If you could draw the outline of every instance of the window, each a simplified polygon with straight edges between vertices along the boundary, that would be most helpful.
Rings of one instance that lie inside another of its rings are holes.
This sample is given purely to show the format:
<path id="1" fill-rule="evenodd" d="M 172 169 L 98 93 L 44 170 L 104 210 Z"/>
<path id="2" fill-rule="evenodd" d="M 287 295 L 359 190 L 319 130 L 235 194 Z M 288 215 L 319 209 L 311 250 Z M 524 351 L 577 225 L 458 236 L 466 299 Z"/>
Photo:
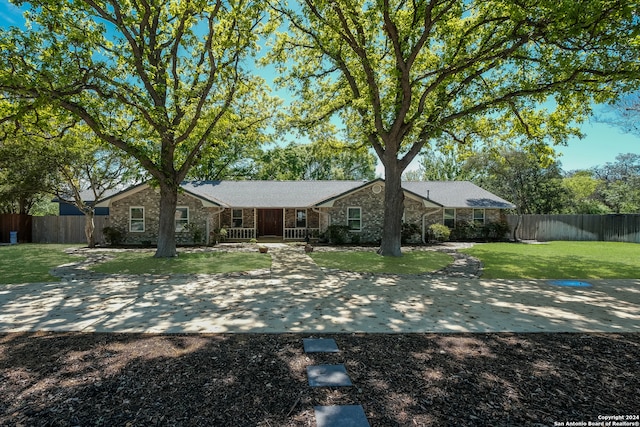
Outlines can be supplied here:
<path id="1" fill-rule="evenodd" d="M 177 207 L 175 214 L 175 232 L 182 232 L 186 231 L 186 227 L 189 222 L 189 211 L 188 207 Z"/>
<path id="2" fill-rule="evenodd" d="M 445 208 L 444 211 L 444 225 L 452 229 L 455 227 L 455 209 L 449 208 Z"/>
<path id="3" fill-rule="evenodd" d="M 306 228 L 307 226 L 307 221 L 306 217 L 307 213 L 305 209 L 297 209 L 296 212 L 296 227 L 299 228 Z"/>
<path id="4" fill-rule="evenodd" d="M 480 225 L 484 225 L 485 221 L 485 210 L 483 209 L 474 209 L 473 212 L 473 220 L 475 224 Z"/>
<path id="5" fill-rule="evenodd" d="M 351 231 L 361 231 L 362 227 L 361 212 L 361 207 L 349 207 L 347 214 L 347 225 Z"/>
<path id="6" fill-rule="evenodd" d="M 243 226 L 243 210 L 241 209 L 233 209 L 232 212 L 232 227 L 235 228 L 242 228 Z"/>
<path id="7" fill-rule="evenodd" d="M 130 226 L 129 228 L 130 232 L 145 232 L 145 224 L 144 207 L 130 207 L 130 213 L 129 222 Z"/>

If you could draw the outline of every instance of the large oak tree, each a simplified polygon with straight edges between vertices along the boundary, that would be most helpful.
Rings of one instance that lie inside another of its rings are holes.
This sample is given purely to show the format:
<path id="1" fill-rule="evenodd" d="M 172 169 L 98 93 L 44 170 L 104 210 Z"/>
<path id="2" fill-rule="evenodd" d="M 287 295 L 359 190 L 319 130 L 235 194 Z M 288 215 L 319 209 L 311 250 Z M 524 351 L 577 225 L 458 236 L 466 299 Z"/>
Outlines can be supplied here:
<path id="1" fill-rule="evenodd" d="M 19 99 L 14 111 L 46 105 L 70 112 L 85 122 L 99 138 L 133 156 L 157 183 L 161 195 L 157 257 L 176 256 L 175 211 L 179 186 L 192 166 L 204 152 L 245 125 L 233 121 L 233 111 L 250 105 L 256 117 L 272 107 L 259 97 L 262 81 L 246 71 L 246 63 L 257 49 L 260 35 L 266 29 L 264 6 L 257 0 L 91 0 L 63 2 L 52 0 L 28 1 L 28 26 L 26 30 L 14 28 L 0 32 L 0 91 Z"/>
<path id="2" fill-rule="evenodd" d="M 428 142 L 446 135 L 455 141 L 463 141 L 466 134 L 492 134 L 532 144 L 562 143 L 571 132 L 571 121 L 587 114 L 592 101 L 601 102 L 611 99 L 621 90 L 627 90 L 638 72 L 638 1 L 507 0 L 302 0 L 300 5 L 273 0 L 271 5 L 288 23 L 288 31 L 280 33 L 272 57 L 286 75 L 282 81 L 296 91 L 299 101 L 293 108 L 293 114 L 301 125 L 324 124 L 338 116 L 357 142 L 367 141 L 375 150 L 385 168 L 385 201 L 384 228 L 380 254 L 395 256 L 401 255 L 400 243 L 403 194 L 401 187 L 402 172 Z"/>

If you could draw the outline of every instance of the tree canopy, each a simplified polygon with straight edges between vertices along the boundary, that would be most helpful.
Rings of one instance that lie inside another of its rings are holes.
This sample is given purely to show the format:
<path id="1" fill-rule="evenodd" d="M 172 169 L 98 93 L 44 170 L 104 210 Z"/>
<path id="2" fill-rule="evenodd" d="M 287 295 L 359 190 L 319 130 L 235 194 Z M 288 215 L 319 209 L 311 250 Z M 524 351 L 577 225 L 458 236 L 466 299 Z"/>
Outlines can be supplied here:
<path id="1" fill-rule="evenodd" d="M 32 214 L 37 203 L 50 192 L 57 180 L 56 158 L 48 147 L 42 147 L 23 135 L 11 133 L 10 138 L 4 139 L 0 138 L 0 213 L 13 213 Z"/>
<path id="2" fill-rule="evenodd" d="M 548 214 L 561 213 L 567 204 L 569 193 L 563 184 L 562 171 L 558 162 L 549 159 L 544 156 L 522 150 L 515 150 L 492 150 L 486 153 L 477 153 L 465 162 L 464 168 L 475 183 L 490 191 L 505 198 L 515 204 L 519 214 Z"/>
<path id="3" fill-rule="evenodd" d="M 603 117 L 600 120 L 611 125 L 616 126 L 626 132 L 640 137 L 640 92 L 636 92 L 623 97 L 607 108 L 607 114 Z"/>
<path id="4" fill-rule="evenodd" d="M 523 1 L 511 0 L 427 0 L 408 2 L 397 0 L 303 0 L 300 6 L 273 0 L 271 7 L 287 19 L 288 31 L 280 33 L 274 49 L 273 60 L 281 65 L 282 81 L 295 91 L 299 99 L 292 112 L 302 125 L 325 123 L 338 114 L 355 141 L 367 141 L 374 149 L 385 168 L 385 216 L 381 254 L 400 255 L 400 232 L 403 202 L 400 180 L 401 174 L 426 143 L 445 134 L 460 142 L 463 135 L 479 135 L 486 140 L 493 138 L 518 141 L 523 145 L 542 145 L 564 142 L 569 135 L 579 133 L 572 122 L 589 113 L 592 101 L 606 101 L 631 88 L 638 73 L 638 50 L 640 46 L 636 13 L 639 8 L 638 1 L 598 1 L 582 2 L 550 0 Z"/>
<path id="5" fill-rule="evenodd" d="M 257 179 L 274 180 L 371 180 L 375 178 L 375 156 L 368 152 L 367 148 L 355 149 L 343 143 L 315 142 L 316 143 L 303 144 L 291 143 L 283 147 L 274 147 L 261 153 L 254 161 L 251 177 Z"/>
<path id="6" fill-rule="evenodd" d="M 49 201 L 54 195 L 60 201 L 71 204 L 78 208 L 86 217 L 85 230 L 89 247 L 95 246 L 93 220 L 95 209 L 92 202 L 102 199 L 109 191 L 136 183 L 143 178 L 137 161 L 122 151 L 98 139 L 91 130 L 68 114 L 55 115 L 47 107 L 22 113 L 20 118 L 0 125 L 0 197 L 5 206 L 13 204 L 20 207 L 20 213 L 30 213 L 37 202 L 46 197 Z"/>
<path id="7" fill-rule="evenodd" d="M 640 213 L 640 155 L 634 153 L 618 154 L 615 162 L 609 162 L 601 166 L 593 168 L 591 172 L 595 178 L 599 180 L 599 184 L 594 193 L 596 199 L 608 207 L 614 213 Z"/>
<path id="8" fill-rule="evenodd" d="M 14 29 L 0 31 L 0 93 L 9 93 L 16 100 L 13 114 L 43 105 L 68 111 L 85 122 L 97 137 L 133 156 L 158 184 L 161 196 L 157 256 L 176 256 L 174 212 L 178 188 L 190 169 L 206 150 L 224 141 L 247 122 L 237 123 L 234 117 L 245 117 L 244 108 L 250 108 L 257 127 L 265 124 L 255 117 L 270 116 L 274 103 L 266 96 L 263 81 L 250 73 L 247 63 L 257 49 L 260 33 L 270 30 L 262 4 L 257 0 L 208 1 L 150 0 L 122 1 L 118 0 L 61 2 L 50 0 L 28 1 L 28 30 Z"/>
<path id="9" fill-rule="evenodd" d="M 138 183 L 144 178 L 135 159 L 114 147 L 98 139 L 85 125 L 78 124 L 47 144 L 55 148 L 56 160 L 56 170 L 58 174 L 58 178 L 52 190 L 59 200 L 74 206 L 85 215 L 85 233 L 88 247 L 95 247 L 94 229 L 95 202 L 102 199 L 115 190 Z"/>

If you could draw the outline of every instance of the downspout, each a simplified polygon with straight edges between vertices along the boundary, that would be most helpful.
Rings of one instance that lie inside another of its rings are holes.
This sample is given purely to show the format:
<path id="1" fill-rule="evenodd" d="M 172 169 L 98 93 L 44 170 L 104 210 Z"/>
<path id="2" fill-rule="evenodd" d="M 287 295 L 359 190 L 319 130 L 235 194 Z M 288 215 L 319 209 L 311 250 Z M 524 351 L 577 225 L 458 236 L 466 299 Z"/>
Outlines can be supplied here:
<path id="1" fill-rule="evenodd" d="M 422 224 L 421 239 L 423 244 L 427 244 L 427 242 L 425 238 L 425 228 L 426 222 L 425 224 L 425 219 L 429 212 L 427 210 L 422 216 L 422 220 L 421 218 Z M 427 189 L 427 200 L 430 200 L 430 191 L 431 190 Z"/>
<path id="2" fill-rule="evenodd" d="M 422 228 L 421 237 L 422 243 L 426 245 L 427 243 L 425 237 L 425 219 L 428 214 L 428 212 L 425 212 L 422 216 Z"/>
<path id="3" fill-rule="evenodd" d="M 429 211 L 425 212 L 422 216 L 422 231 L 421 235 L 422 241 L 423 244 L 427 244 L 427 242 L 425 238 L 426 224 L 426 218 L 430 213 L 434 213 L 442 208 L 433 208 Z"/>

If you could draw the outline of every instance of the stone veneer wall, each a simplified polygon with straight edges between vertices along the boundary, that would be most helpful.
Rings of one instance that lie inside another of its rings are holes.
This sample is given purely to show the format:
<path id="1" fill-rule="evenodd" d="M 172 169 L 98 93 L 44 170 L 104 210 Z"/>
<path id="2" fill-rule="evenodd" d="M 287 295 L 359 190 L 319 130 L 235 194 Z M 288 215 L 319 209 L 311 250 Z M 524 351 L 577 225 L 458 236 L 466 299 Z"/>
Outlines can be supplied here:
<path id="1" fill-rule="evenodd" d="M 497 222 L 505 218 L 503 210 L 497 209 L 485 209 L 485 224 L 493 222 Z M 460 221 L 473 222 L 473 209 L 469 208 L 462 208 L 460 209 L 456 209 L 456 222 Z"/>
<path id="2" fill-rule="evenodd" d="M 334 206 L 328 210 L 330 216 L 329 225 L 347 225 L 347 207 L 360 207 L 362 216 L 362 231 L 358 233 L 361 237 L 361 242 L 376 242 L 381 239 L 383 223 L 384 197 L 384 192 L 377 194 L 373 193 L 370 187 L 366 187 L 352 195 L 335 201 Z M 444 224 L 444 213 L 443 208 L 430 208 L 424 207 L 423 203 L 405 196 L 404 204 L 405 208 L 404 222 L 417 225 L 422 231 L 423 219 L 425 214 L 424 225 L 426 234 L 428 226 L 435 223 Z M 485 223 L 495 222 L 505 218 L 504 211 L 499 209 L 485 209 Z M 473 208 L 457 208 L 456 213 L 456 221 L 473 221 Z"/>
<path id="3" fill-rule="evenodd" d="M 114 201 L 110 208 L 109 225 L 125 231 L 125 244 L 157 243 L 159 208 L 159 193 L 149 188 L 124 199 Z M 362 231 L 358 233 L 362 242 L 376 242 L 380 240 L 383 226 L 384 192 L 376 194 L 368 186 L 348 197 L 336 200 L 332 208 L 323 208 L 329 215 L 323 215 L 321 219 L 319 214 L 311 209 L 307 209 L 307 228 L 320 228 L 322 233 L 330 224 L 347 225 L 347 207 L 360 207 L 362 215 Z M 211 217 L 209 233 L 220 226 L 228 226 L 231 222 L 231 209 L 226 209 L 219 214 L 219 208 L 204 208 L 199 200 L 184 194 L 179 194 L 177 206 L 189 206 L 189 221 L 196 224 L 202 233 L 203 239 L 206 237 L 207 219 Z M 415 224 L 422 228 L 422 217 L 425 213 L 425 229 L 432 223 L 443 224 L 443 208 L 424 208 L 422 203 L 410 198 L 405 198 L 405 222 Z M 145 207 L 145 232 L 129 232 L 129 211 L 129 207 Z M 504 211 L 499 209 L 485 209 L 485 223 L 500 221 L 505 218 Z M 458 208 L 456 212 L 456 221 L 473 222 L 473 208 Z M 254 209 L 243 209 L 243 226 L 252 229 L 255 223 Z M 295 209 L 285 209 L 285 228 L 295 228 Z M 192 232 L 175 233 L 178 244 L 193 244 Z"/>
<path id="4" fill-rule="evenodd" d="M 110 207 L 110 225 L 125 232 L 124 243 L 129 244 L 157 243 L 160 195 L 153 188 L 147 188 L 126 198 L 115 201 Z M 201 232 L 203 243 L 206 236 L 208 212 L 203 207 L 200 201 L 190 196 L 183 194 L 178 194 L 178 207 L 189 207 L 189 223 L 194 224 Z M 129 217 L 130 207 L 144 207 L 145 232 L 129 232 Z M 177 244 L 193 244 L 193 233 L 189 231 L 175 233 Z"/>
<path id="5" fill-rule="evenodd" d="M 425 221 L 426 226 L 436 223 L 440 224 L 444 224 L 444 208 L 438 208 L 434 209 L 425 208 L 427 211 L 427 215 Z M 497 209 L 485 209 L 485 223 L 495 222 L 506 219 L 506 217 L 503 210 Z M 473 222 L 473 209 L 469 208 L 456 208 L 456 215 L 455 219 L 457 221 Z"/>
<path id="6" fill-rule="evenodd" d="M 330 216 L 329 225 L 347 225 L 347 220 L 348 208 L 353 207 L 357 207 L 361 208 L 361 231 L 356 232 L 360 237 L 360 242 L 375 242 L 381 239 L 383 224 L 384 196 L 384 191 L 376 194 L 372 191 L 371 186 L 368 186 L 346 197 L 335 200 L 333 207 L 328 210 Z"/>

